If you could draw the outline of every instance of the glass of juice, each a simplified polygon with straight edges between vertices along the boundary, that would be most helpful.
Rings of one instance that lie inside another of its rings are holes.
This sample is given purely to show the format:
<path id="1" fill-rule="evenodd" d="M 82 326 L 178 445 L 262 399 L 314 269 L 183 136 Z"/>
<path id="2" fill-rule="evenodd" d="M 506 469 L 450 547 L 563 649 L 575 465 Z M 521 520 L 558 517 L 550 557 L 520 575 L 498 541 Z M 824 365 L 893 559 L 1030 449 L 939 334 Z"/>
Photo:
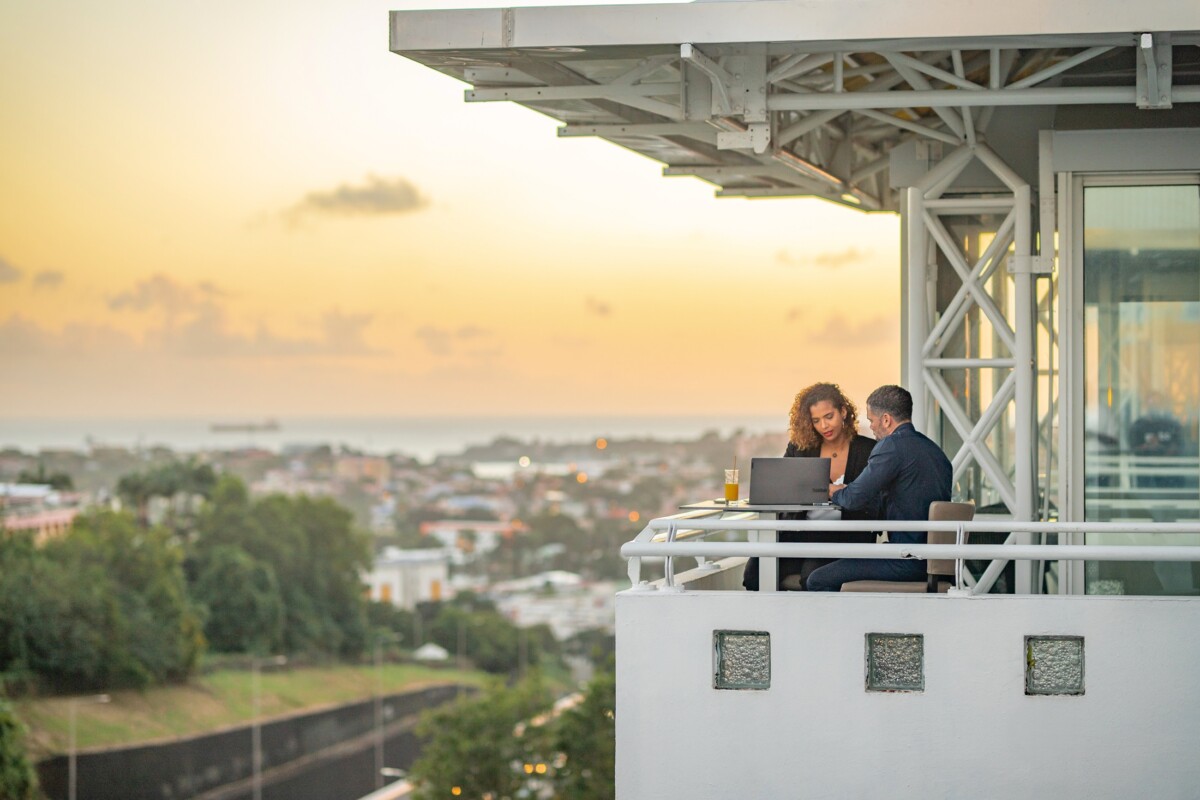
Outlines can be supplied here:
<path id="1" fill-rule="evenodd" d="M 724 489 L 725 493 L 724 495 L 726 503 L 731 503 L 736 502 L 739 498 L 739 469 L 724 469 L 725 480 Z"/>

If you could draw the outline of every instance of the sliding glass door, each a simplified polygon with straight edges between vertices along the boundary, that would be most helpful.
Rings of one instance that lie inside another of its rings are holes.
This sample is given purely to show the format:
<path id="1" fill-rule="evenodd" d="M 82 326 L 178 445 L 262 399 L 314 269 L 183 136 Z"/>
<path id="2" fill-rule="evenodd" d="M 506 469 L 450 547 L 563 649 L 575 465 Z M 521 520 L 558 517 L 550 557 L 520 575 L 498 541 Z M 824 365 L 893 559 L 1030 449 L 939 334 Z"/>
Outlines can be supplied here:
<path id="1" fill-rule="evenodd" d="M 1200 185 L 1097 185 L 1094 178 L 1083 187 L 1083 338 L 1084 514 L 1087 521 L 1157 521 L 1194 520 L 1200 517 L 1200 240 Z M 1200 593 L 1200 564 L 1162 562 L 1087 563 L 1084 572 L 1087 593 L 1173 595 Z M 1200 538 L 1090 533 L 1088 544 L 1189 544 Z"/>

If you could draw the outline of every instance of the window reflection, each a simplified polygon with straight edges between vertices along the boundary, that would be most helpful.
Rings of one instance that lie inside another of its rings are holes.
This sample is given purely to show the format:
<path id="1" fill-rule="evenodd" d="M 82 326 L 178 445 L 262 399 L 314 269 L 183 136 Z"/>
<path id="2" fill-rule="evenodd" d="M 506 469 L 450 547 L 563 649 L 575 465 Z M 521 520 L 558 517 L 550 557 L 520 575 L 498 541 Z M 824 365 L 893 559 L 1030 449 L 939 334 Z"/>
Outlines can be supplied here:
<path id="1" fill-rule="evenodd" d="M 1088 187 L 1084 190 L 1085 400 L 1085 514 L 1088 521 L 1160 521 L 1193 520 L 1200 516 L 1200 234 L 1200 187 L 1193 185 Z M 1159 594 L 1200 594 L 1200 567 L 1189 563 L 1149 562 L 1087 563 L 1086 573 L 1088 593 Z M 1089 544 L 1200 544 L 1200 536 L 1090 534 Z"/>

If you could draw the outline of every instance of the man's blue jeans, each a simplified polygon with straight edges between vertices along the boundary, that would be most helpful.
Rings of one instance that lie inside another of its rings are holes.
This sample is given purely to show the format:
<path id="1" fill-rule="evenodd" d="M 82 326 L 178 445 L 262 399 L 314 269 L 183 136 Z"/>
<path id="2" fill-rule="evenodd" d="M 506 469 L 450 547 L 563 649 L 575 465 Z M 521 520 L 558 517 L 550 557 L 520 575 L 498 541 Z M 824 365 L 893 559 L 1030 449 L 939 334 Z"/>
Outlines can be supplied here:
<path id="1" fill-rule="evenodd" d="M 842 583 L 859 580 L 908 581 L 925 581 L 927 577 L 927 564 L 926 560 L 900 559 L 839 559 L 812 572 L 807 581 L 806 587 L 808 591 L 840 591 Z"/>

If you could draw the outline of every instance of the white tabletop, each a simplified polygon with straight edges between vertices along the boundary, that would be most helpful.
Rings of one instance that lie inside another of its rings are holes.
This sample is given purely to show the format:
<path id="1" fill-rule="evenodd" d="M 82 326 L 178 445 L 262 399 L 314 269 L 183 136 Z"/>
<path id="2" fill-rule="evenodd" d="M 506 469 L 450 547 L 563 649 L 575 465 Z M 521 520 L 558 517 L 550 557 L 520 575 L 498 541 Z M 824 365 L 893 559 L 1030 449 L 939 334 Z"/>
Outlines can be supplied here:
<path id="1" fill-rule="evenodd" d="M 741 500 L 730 502 L 720 499 L 712 499 L 693 502 L 679 506 L 680 510 L 692 511 L 697 510 L 713 511 L 775 513 L 807 511 L 819 509 L 840 508 L 832 503 L 824 504 L 793 504 L 773 505 L 751 504 L 746 500 Z"/>

